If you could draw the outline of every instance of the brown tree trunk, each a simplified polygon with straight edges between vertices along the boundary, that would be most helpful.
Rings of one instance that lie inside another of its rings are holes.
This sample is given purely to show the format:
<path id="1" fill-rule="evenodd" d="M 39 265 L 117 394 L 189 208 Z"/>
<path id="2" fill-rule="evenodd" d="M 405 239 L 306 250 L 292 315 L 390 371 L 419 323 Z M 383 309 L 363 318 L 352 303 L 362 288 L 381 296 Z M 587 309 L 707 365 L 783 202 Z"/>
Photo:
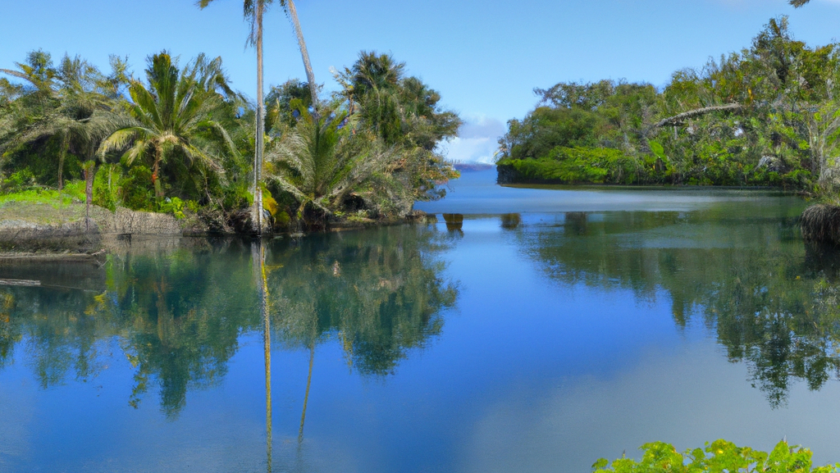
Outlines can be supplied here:
<path id="1" fill-rule="evenodd" d="M 289 14 L 292 20 L 304 64 L 311 95 L 313 107 L 317 113 L 318 104 L 317 89 L 314 76 L 304 38 L 296 10 L 296 8 L 293 0 L 286 0 Z"/>
<path id="2" fill-rule="evenodd" d="M 160 161 L 159 157 L 156 157 L 153 166 L 153 173 L 152 177 L 155 194 L 156 198 L 161 199 L 163 196 L 162 184 L 161 186 L 159 171 L 160 169 Z"/>
<path id="3" fill-rule="evenodd" d="M 688 119 L 718 111 L 735 111 L 743 109 L 744 105 L 734 103 L 723 105 L 706 107 L 685 112 L 662 120 L 655 124 L 654 127 L 672 126 L 677 125 Z"/>
<path id="4" fill-rule="evenodd" d="M 65 132 L 62 140 L 62 144 L 59 157 L 58 180 L 58 189 L 59 191 L 63 190 L 63 170 L 66 153 L 69 139 L 69 135 Z"/>
<path id="5" fill-rule="evenodd" d="M 265 129 L 264 120 L 265 114 L 263 80 L 263 20 L 264 6 L 262 1 L 257 1 L 256 8 L 256 36 L 257 62 L 257 101 L 254 171 L 254 204 L 252 221 L 258 235 L 262 235 L 263 225 L 263 207 L 261 187 L 264 147 L 264 137 Z"/>
<path id="6" fill-rule="evenodd" d="M 86 210 L 85 222 L 86 232 L 89 232 L 90 228 L 90 208 L 92 200 L 92 189 L 96 168 L 95 163 L 91 163 L 84 166 L 85 182 L 85 188 Z"/>

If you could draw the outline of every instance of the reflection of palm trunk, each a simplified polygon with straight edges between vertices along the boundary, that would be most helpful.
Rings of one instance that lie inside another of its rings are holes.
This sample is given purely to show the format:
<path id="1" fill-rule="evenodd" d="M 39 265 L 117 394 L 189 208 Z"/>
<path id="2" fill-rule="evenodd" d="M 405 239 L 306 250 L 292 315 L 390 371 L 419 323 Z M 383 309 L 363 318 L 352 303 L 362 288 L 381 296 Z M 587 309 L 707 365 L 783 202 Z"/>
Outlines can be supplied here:
<path id="1" fill-rule="evenodd" d="M 306 412 L 311 383 L 314 360 L 314 352 L 315 343 L 313 339 L 310 349 L 310 354 L 309 369 L 306 388 L 302 414 L 300 426 L 299 430 L 298 445 L 299 449 L 302 444 Z"/>
<path id="2" fill-rule="evenodd" d="M 266 408 L 267 462 L 267 471 L 271 473 L 272 469 L 272 412 L 271 389 L 271 366 L 270 343 L 270 337 L 268 311 L 264 310 L 264 343 L 265 365 Z"/>
<path id="3" fill-rule="evenodd" d="M 252 256 L 260 302 L 261 315 L 263 319 L 264 337 L 265 380 L 266 400 L 266 437 L 267 459 L 267 471 L 270 473 L 272 469 L 272 414 L 271 391 L 271 364 L 270 341 L 270 322 L 268 306 L 268 293 L 265 266 L 265 254 L 262 240 L 252 243 Z"/>

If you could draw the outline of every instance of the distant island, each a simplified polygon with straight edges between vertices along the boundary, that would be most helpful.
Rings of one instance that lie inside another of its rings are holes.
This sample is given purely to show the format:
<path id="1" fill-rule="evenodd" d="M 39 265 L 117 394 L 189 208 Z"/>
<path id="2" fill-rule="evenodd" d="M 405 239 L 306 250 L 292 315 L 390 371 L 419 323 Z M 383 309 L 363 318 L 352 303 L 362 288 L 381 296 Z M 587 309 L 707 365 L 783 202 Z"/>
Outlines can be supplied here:
<path id="1" fill-rule="evenodd" d="M 467 172 L 484 171 L 489 170 L 494 168 L 496 166 L 494 164 L 482 163 L 457 163 L 453 165 L 455 169 L 461 172 Z"/>

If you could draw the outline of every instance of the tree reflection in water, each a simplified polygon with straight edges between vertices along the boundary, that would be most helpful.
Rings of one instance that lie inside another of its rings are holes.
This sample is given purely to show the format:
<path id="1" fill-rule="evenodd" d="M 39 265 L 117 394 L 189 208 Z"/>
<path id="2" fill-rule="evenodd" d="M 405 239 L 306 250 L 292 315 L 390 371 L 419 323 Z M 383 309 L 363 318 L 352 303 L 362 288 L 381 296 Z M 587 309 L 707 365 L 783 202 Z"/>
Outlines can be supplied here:
<path id="1" fill-rule="evenodd" d="M 273 246 L 268 265 L 273 267 L 267 280 L 272 292 L 271 308 L 275 335 L 284 345 L 310 349 L 327 338 L 335 337 L 341 342 L 349 365 L 361 373 L 383 375 L 391 372 L 410 348 L 423 347 L 428 338 L 439 334 L 443 325 L 442 311 L 453 306 L 457 295 L 456 288 L 444 280 L 441 274 L 444 264 L 433 255 L 443 248 L 444 241 L 434 232 L 406 226 L 369 231 L 327 235 L 322 238 L 307 238 L 297 243 L 284 243 Z"/>
<path id="2" fill-rule="evenodd" d="M 833 374 L 840 376 L 840 291 L 837 284 L 840 258 L 837 250 L 805 246 L 796 233 L 795 220 L 743 215 L 728 220 L 726 212 L 714 209 L 689 213 L 667 212 L 617 212 L 593 214 L 569 213 L 560 228 L 536 225 L 516 234 L 529 255 L 539 262 L 550 278 L 569 285 L 582 284 L 606 291 L 624 288 L 633 291 L 639 300 L 654 300 L 661 289 L 670 296 L 675 323 L 682 328 L 695 316 L 716 333 L 718 341 L 725 347 L 730 361 L 747 363 L 753 384 L 764 392 L 773 408 L 785 404 L 791 380 L 804 379 L 812 390 L 819 389 Z"/>
<path id="3" fill-rule="evenodd" d="M 104 266 L 47 264 L 3 266 L 2 277 L 42 280 L 47 287 L 0 287 L 0 369 L 17 358 L 26 359 L 42 388 L 48 389 L 73 377 L 84 382 L 96 377 L 103 368 L 104 355 L 117 345 L 134 369 L 134 384 L 129 403 L 138 408 L 146 392 L 157 387 L 162 412 L 174 418 L 185 405 L 188 390 L 216 386 L 222 379 L 244 333 L 270 334 L 286 348 L 314 351 L 317 344 L 336 337 L 342 345 L 348 359 L 362 375 L 391 373 L 410 348 L 423 347 L 427 338 L 439 334 L 443 325 L 442 310 L 455 305 L 456 289 L 441 278 L 442 263 L 434 255 L 442 248 L 439 234 L 424 227 L 403 226 L 343 234 L 309 236 L 296 243 L 279 240 L 258 246 L 255 252 L 248 241 L 187 239 L 146 245 L 133 242 L 129 250 L 112 252 Z M 270 351 L 266 350 L 266 378 L 270 377 Z M 270 382 L 265 385 L 270 400 Z"/>

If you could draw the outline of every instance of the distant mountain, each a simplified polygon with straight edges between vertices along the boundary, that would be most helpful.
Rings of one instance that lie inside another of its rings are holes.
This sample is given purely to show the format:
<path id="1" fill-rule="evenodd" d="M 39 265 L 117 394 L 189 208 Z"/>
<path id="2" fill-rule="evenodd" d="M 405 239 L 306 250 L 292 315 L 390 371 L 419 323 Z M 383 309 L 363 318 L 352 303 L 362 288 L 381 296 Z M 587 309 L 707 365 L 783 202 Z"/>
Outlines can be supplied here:
<path id="1" fill-rule="evenodd" d="M 482 163 L 458 163 L 454 165 L 455 169 L 462 172 L 468 172 L 483 171 L 491 169 L 496 166 L 492 164 Z"/>

